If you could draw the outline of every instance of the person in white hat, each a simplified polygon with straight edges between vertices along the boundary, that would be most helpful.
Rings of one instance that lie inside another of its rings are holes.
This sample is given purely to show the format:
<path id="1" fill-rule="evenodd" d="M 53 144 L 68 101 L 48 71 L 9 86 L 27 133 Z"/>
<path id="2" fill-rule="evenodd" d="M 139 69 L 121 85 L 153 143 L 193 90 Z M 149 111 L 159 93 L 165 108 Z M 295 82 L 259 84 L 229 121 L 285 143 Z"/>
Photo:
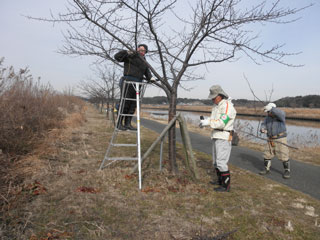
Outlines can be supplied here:
<path id="1" fill-rule="evenodd" d="M 207 126 L 212 128 L 211 140 L 212 138 L 212 152 L 213 166 L 215 169 L 218 179 L 216 182 L 211 182 L 214 184 L 218 184 L 219 186 L 213 190 L 220 192 L 230 191 L 230 185 L 231 181 L 229 168 L 228 167 L 228 163 L 230 156 L 232 145 L 233 124 L 236 116 L 236 111 L 231 101 L 228 96 L 219 85 L 213 85 L 210 89 L 209 99 L 212 99 L 213 105 L 211 116 L 208 118 L 200 121 L 200 127 Z"/>
<path id="2" fill-rule="evenodd" d="M 264 111 L 267 115 L 264 121 L 261 125 L 260 132 L 267 134 L 268 139 L 267 144 L 265 148 L 263 156 L 264 158 L 264 169 L 258 174 L 265 175 L 270 173 L 271 163 L 271 159 L 275 156 L 277 156 L 279 160 L 283 162 L 284 172 L 282 177 L 286 179 L 290 178 L 289 149 L 287 145 L 287 136 L 285 120 L 285 112 L 275 106 L 277 105 L 273 103 L 269 103 L 264 107 Z"/>

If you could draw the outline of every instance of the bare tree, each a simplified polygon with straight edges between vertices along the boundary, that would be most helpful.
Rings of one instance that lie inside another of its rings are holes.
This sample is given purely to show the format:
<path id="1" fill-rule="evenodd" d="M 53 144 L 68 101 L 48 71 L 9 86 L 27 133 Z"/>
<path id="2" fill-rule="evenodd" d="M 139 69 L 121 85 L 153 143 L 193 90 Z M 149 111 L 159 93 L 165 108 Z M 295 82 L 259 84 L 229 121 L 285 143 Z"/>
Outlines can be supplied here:
<path id="1" fill-rule="evenodd" d="M 276 44 L 270 47 L 265 47 L 259 36 L 259 30 L 253 31 L 255 24 L 286 24 L 296 21 L 295 14 L 311 5 L 301 8 L 291 8 L 282 6 L 283 0 L 259 0 L 250 2 L 242 0 L 199 0 L 190 2 L 174 0 L 69 0 L 69 5 L 65 14 L 53 15 L 52 19 L 37 19 L 49 21 L 66 23 L 68 27 L 65 37 L 66 42 L 61 50 L 63 54 L 96 56 L 116 63 L 112 56 L 120 49 L 134 50 L 138 43 L 146 42 L 151 50 L 149 66 L 153 74 L 160 80 L 157 85 L 164 90 L 169 102 L 169 122 L 176 114 L 176 109 L 178 90 L 183 81 L 199 79 L 203 77 L 193 73 L 198 66 L 219 63 L 237 59 L 242 56 L 249 57 L 254 63 L 258 64 L 268 61 L 274 61 L 287 66 L 295 66 L 287 62 L 286 57 L 298 53 L 289 53 L 282 51 L 284 45 Z M 169 159 L 172 172 L 177 172 L 176 159 L 176 145 L 175 127 L 169 131 Z"/>
<path id="2" fill-rule="evenodd" d="M 95 67 L 93 70 L 94 74 L 94 78 L 91 78 L 85 81 L 81 81 L 78 87 L 82 92 L 85 95 L 92 101 L 100 106 L 101 113 L 105 103 L 108 109 L 115 107 L 116 98 L 119 94 L 118 84 L 120 77 L 119 71 L 115 68 L 104 65 L 103 66 L 95 65 Z M 106 113 L 109 114 L 109 111 Z"/>

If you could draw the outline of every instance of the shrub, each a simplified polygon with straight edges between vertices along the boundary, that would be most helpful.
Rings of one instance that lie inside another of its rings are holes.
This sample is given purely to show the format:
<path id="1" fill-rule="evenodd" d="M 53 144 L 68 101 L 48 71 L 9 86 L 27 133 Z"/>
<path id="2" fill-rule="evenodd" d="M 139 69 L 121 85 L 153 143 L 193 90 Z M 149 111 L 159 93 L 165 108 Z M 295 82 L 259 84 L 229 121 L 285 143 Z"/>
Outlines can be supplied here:
<path id="1" fill-rule="evenodd" d="M 60 127 L 66 113 L 71 111 L 75 104 L 74 98 L 58 95 L 50 85 L 45 85 L 41 84 L 39 78 L 36 82 L 30 73 L 29 69 L 21 69 L 16 73 L 13 67 L 7 68 L 3 67 L 4 58 L 0 59 L 0 148 L 3 152 L 7 152 L 17 154 L 22 154 L 30 152 L 38 140 L 44 136 L 48 130 L 55 128 Z"/>

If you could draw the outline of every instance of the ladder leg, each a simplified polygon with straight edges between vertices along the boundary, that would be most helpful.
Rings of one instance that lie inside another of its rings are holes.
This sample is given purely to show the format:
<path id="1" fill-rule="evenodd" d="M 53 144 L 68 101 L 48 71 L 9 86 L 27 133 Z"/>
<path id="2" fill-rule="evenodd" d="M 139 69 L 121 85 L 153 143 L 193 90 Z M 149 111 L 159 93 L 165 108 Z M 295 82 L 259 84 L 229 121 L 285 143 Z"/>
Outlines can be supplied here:
<path id="1" fill-rule="evenodd" d="M 116 128 L 121 130 L 125 130 L 123 122 L 125 117 L 123 115 L 126 113 L 123 111 L 127 111 L 126 106 L 127 103 L 126 98 L 128 91 L 128 85 L 126 80 L 124 80 L 122 86 L 120 101 L 118 113 L 117 120 Z"/>
<path id="2" fill-rule="evenodd" d="M 112 145 L 116 138 L 117 134 L 116 129 L 113 133 L 112 137 L 109 143 L 109 145 L 106 152 L 103 160 L 99 168 L 99 170 L 102 170 L 104 166 L 105 162 L 107 159 L 110 153 L 112 146 Z"/>
<path id="3" fill-rule="evenodd" d="M 116 139 L 117 134 L 117 130 L 122 124 L 123 118 L 125 118 L 121 115 L 123 115 L 124 106 L 126 99 L 125 101 L 125 97 L 127 93 L 127 81 L 124 80 L 122 86 L 120 102 L 117 118 L 117 120 L 115 128 L 107 149 L 103 160 L 99 168 L 99 170 L 101 170 L 105 167 L 105 163 L 107 160 L 111 151 L 112 146 Z"/>
<path id="4" fill-rule="evenodd" d="M 139 86 L 140 86 L 137 82 L 136 85 L 136 95 L 137 113 L 137 148 L 138 154 L 139 178 L 139 189 L 141 190 L 142 186 L 142 182 L 141 165 L 141 150 L 140 133 L 140 95 L 139 97 L 140 91 Z"/>
<path id="5" fill-rule="evenodd" d="M 108 147 L 105 154 L 104 158 L 100 166 L 99 170 L 101 170 L 105 167 L 116 161 L 121 160 L 133 160 L 138 161 L 139 175 L 139 189 L 142 190 L 142 171 L 141 166 L 142 162 L 141 155 L 140 117 L 140 113 L 141 101 L 143 95 L 145 91 L 146 85 L 145 83 L 135 82 L 129 82 L 125 80 L 123 83 L 123 87 L 121 91 L 121 95 L 120 104 L 118 112 L 116 127 L 115 128 Z M 137 129 L 136 134 L 137 141 L 136 144 L 120 143 L 115 143 L 116 137 L 118 133 L 121 122 L 125 117 L 129 119 L 135 114 L 131 113 L 133 110 L 130 112 L 129 105 L 133 100 L 136 108 Z M 133 145 L 137 147 L 137 152 L 138 158 L 126 157 L 118 157 L 112 158 L 109 156 L 111 153 L 111 148 L 117 146 L 131 146 Z M 106 166 L 105 163 L 109 160 L 112 160 Z M 130 95 L 130 90 L 133 95 Z"/>

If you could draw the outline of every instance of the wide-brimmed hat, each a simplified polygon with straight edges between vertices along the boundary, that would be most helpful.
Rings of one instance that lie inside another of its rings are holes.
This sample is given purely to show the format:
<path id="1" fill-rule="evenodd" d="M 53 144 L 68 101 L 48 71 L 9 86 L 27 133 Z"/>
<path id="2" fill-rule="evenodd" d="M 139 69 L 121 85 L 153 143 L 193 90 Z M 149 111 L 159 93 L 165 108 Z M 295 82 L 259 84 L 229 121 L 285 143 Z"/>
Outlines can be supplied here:
<path id="1" fill-rule="evenodd" d="M 224 96 L 226 98 L 230 97 L 223 91 L 223 90 L 220 85 L 213 85 L 210 89 L 210 93 L 208 97 L 210 99 L 212 99 L 218 96 L 219 94 Z"/>

